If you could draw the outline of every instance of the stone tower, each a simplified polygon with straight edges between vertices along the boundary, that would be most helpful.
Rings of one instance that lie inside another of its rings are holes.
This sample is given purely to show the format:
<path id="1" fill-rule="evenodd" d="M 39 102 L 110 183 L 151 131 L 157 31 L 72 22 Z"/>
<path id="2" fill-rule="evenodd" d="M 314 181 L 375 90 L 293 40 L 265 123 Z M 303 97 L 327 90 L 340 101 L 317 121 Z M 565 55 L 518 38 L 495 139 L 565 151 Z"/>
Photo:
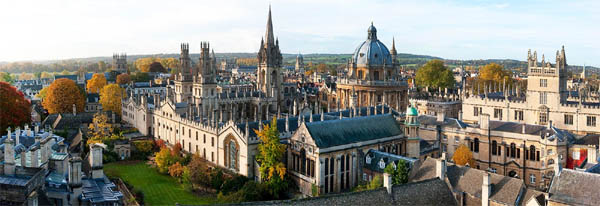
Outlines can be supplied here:
<path id="1" fill-rule="evenodd" d="M 189 44 L 185 43 L 181 43 L 181 51 L 179 61 L 180 59 L 179 66 L 179 70 L 175 77 L 174 83 L 175 89 L 175 97 L 177 102 L 186 102 L 191 103 L 192 101 L 193 76 L 196 71 L 192 66 L 191 60 L 189 56 Z"/>
<path id="2" fill-rule="evenodd" d="M 304 65 L 302 53 L 301 55 L 299 52 L 296 58 L 295 71 L 301 74 L 305 73 L 304 72 Z"/>
<path id="3" fill-rule="evenodd" d="M 217 76 L 216 67 L 216 61 L 214 58 L 214 52 L 211 56 L 210 48 L 210 44 L 207 42 L 201 42 L 201 50 L 197 65 L 197 73 L 194 77 L 194 96 L 196 103 L 202 103 L 203 110 L 203 114 L 208 114 L 209 110 L 207 102 L 209 98 L 213 98 L 217 95 L 216 86 L 217 88 L 216 74 Z"/>
<path id="4" fill-rule="evenodd" d="M 112 64 L 113 66 L 113 70 L 122 73 L 126 73 L 127 71 L 127 55 L 124 53 L 120 54 L 113 54 L 113 60 Z"/>
<path id="5" fill-rule="evenodd" d="M 564 45 L 561 50 L 556 52 L 556 63 L 553 65 L 545 60 L 544 55 L 542 55 L 542 59 L 539 63 L 537 57 L 537 52 L 531 53 L 531 51 L 528 52 L 528 68 L 527 91 L 527 97 L 533 98 L 533 101 L 528 101 L 528 103 L 532 103 L 532 108 L 540 109 L 539 113 L 547 113 L 548 108 L 558 108 L 559 105 L 567 100 L 568 92 L 566 85 L 567 78 L 567 65 Z M 540 124 L 546 124 L 543 119 L 537 123 Z"/>
<path id="6" fill-rule="evenodd" d="M 282 55 L 279 48 L 278 40 L 274 37 L 271 13 L 271 8 L 269 7 L 267 26 L 265 36 L 261 43 L 258 53 L 258 58 L 257 81 L 259 90 L 266 94 L 267 97 L 272 97 L 277 98 L 278 105 L 281 102 L 281 86 L 283 79 L 281 70 L 282 60 Z"/>

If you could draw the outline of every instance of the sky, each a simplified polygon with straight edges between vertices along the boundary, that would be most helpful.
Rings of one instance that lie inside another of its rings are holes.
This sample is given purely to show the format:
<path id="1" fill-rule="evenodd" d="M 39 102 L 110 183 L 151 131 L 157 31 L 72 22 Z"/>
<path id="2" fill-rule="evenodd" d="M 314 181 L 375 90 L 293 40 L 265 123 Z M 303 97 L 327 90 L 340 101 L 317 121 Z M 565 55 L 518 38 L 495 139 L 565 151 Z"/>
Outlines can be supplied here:
<path id="1" fill-rule="evenodd" d="M 510 59 L 525 60 L 528 49 L 537 50 L 541 62 L 541 53 L 551 62 L 555 62 L 555 53 L 564 44 L 569 65 L 600 65 L 600 1 L 594 0 L 566 1 L 562 0 L 528 1 L 472 0 L 443 1 L 425 0 L 408 1 L 376 0 L 255 0 L 212 0 L 208 1 L 156 0 L 135 1 L 129 0 L 41 0 L 37 1 L 25 0 L 14 1 L 2 0 L 0 4 L 0 61 L 49 60 L 102 56 L 110 56 L 114 53 L 140 54 L 179 53 L 179 44 L 185 42 L 190 43 L 190 52 L 199 53 L 201 41 L 209 41 L 215 52 L 256 52 L 264 35 L 269 4 L 272 8 L 274 31 L 280 42 L 282 53 L 352 53 L 359 44 L 366 39 L 368 26 L 373 22 L 378 31 L 378 38 L 389 47 L 395 37 L 397 52 L 437 56 L 448 59 Z"/>

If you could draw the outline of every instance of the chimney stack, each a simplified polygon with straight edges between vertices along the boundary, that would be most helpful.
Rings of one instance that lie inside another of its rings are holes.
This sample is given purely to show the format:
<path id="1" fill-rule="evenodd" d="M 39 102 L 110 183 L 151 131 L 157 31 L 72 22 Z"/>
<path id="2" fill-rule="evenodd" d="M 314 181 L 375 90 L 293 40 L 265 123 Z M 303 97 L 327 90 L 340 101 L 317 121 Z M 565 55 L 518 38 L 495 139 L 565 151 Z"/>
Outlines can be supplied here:
<path id="1" fill-rule="evenodd" d="M 436 178 L 437 176 L 440 180 L 444 181 L 446 176 L 446 166 L 445 153 L 443 153 L 443 157 L 436 161 Z"/>
<path id="2" fill-rule="evenodd" d="M 440 122 L 444 122 L 445 118 L 445 113 L 443 112 L 438 112 L 437 115 L 437 121 Z"/>
<path id="3" fill-rule="evenodd" d="M 35 131 L 34 135 L 39 133 L 39 125 L 35 125 L 34 130 Z"/>
<path id="4" fill-rule="evenodd" d="M 481 196 L 482 206 L 488 206 L 489 204 L 489 198 L 491 194 L 492 186 L 491 181 L 490 174 L 486 172 L 483 176 L 482 192 Z"/>
<path id="5" fill-rule="evenodd" d="M 16 141 L 15 145 L 19 145 L 20 143 L 20 136 L 21 132 L 20 127 L 17 127 L 15 131 L 15 137 L 16 135 L 15 139 L 15 143 Z"/>
<path id="6" fill-rule="evenodd" d="M 554 158 L 555 163 L 554 168 L 554 175 L 555 177 L 560 175 L 561 171 L 562 171 L 562 167 L 561 162 L 557 154 Z"/>
<path id="7" fill-rule="evenodd" d="M 72 104 L 72 109 L 74 117 L 76 114 L 76 105 L 74 104 Z"/>
<path id="8" fill-rule="evenodd" d="M 384 181 L 383 185 L 386 189 L 388 194 L 392 194 L 392 188 L 393 184 L 392 183 L 392 179 L 391 175 L 385 172 L 384 171 L 383 177 Z"/>

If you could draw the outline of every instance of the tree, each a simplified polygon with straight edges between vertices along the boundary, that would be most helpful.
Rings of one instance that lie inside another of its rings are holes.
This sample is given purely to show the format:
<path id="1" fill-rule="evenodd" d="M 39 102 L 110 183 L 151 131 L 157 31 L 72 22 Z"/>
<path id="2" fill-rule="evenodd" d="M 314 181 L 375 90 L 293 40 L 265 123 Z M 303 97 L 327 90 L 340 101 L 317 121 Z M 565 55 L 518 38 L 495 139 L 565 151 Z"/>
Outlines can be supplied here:
<path id="1" fill-rule="evenodd" d="M 39 93 L 34 96 L 42 100 L 46 97 L 47 93 L 48 87 L 45 87 L 41 89 Z"/>
<path id="2" fill-rule="evenodd" d="M 126 84 L 130 82 L 131 80 L 131 78 L 129 74 L 123 73 L 124 74 L 119 74 L 116 79 L 117 84 Z"/>
<path id="3" fill-rule="evenodd" d="M 149 75 L 147 74 L 149 73 L 139 72 L 138 73 L 132 76 L 131 79 L 132 81 L 137 82 L 147 82 L 151 80 Z"/>
<path id="4" fill-rule="evenodd" d="M 392 184 L 396 185 L 403 184 L 408 182 L 408 169 L 406 166 L 406 161 L 402 160 L 398 160 L 398 165 L 394 166 L 393 164 L 388 164 L 388 165 L 384 170 L 384 172 L 390 174 L 392 178 Z"/>
<path id="5" fill-rule="evenodd" d="M 319 73 L 323 73 L 327 72 L 329 68 L 326 64 L 322 63 L 321 62 L 318 66 L 317 64 L 317 70 Z"/>
<path id="6" fill-rule="evenodd" d="M 480 71 L 479 77 L 477 83 L 481 85 L 479 86 L 484 86 L 484 84 L 488 84 L 493 83 L 502 84 L 506 83 L 507 85 L 511 85 L 513 82 L 512 76 L 512 72 L 510 70 L 504 69 L 504 67 L 498 64 L 494 63 L 492 63 L 485 65 Z"/>
<path id="7" fill-rule="evenodd" d="M 33 75 L 29 73 L 22 72 L 19 76 L 19 80 L 31 80 L 33 77 Z"/>
<path id="8" fill-rule="evenodd" d="M 25 99 L 24 94 L 16 89 L 16 88 L 5 82 L 0 82 L 0 134 L 4 134 L 9 126 L 10 127 L 14 128 L 31 122 L 31 105 L 29 100 Z"/>
<path id="9" fill-rule="evenodd" d="M 105 71 L 107 68 L 106 63 L 103 61 L 98 61 L 98 71 L 101 72 Z"/>
<path id="10" fill-rule="evenodd" d="M 159 59 L 162 66 L 166 68 L 170 68 L 172 69 L 178 67 L 179 63 L 179 60 L 175 58 L 162 58 L 164 59 Z"/>
<path id="11" fill-rule="evenodd" d="M 416 82 L 418 86 L 422 87 L 441 88 L 453 88 L 455 85 L 455 80 L 452 71 L 444 65 L 444 62 L 440 60 L 435 59 L 429 61 L 423 66 L 417 70 L 416 78 Z"/>
<path id="12" fill-rule="evenodd" d="M 149 72 L 165 73 L 167 72 L 163 65 L 159 62 L 154 62 L 150 64 L 149 68 Z"/>
<path id="13" fill-rule="evenodd" d="M 207 165 L 202 159 L 198 153 L 197 153 L 195 154 L 194 154 L 191 161 L 190 162 L 186 167 L 187 171 L 188 169 L 188 173 L 187 174 L 184 169 L 184 182 L 188 181 L 195 184 L 199 184 L 205 186 L 209 186 L 210 184 L 210 179 L 209 174 L 210 170 Z"/>
<path id="14" fill-rule="evenodd" d="M 118 114 L 119 115 L 121 115 L 121 102 L 122 98 L 126 97 L 126 95 L 125 90 L 118 85 L 116 84 L 109 84 L 100 90 L 100 99 L 99 101 L 102 105 L 103 110 L 108 111 L 112 111 Z"/>
<path id="15" fill-rule="evenodd" d="M 473 155 L 469 149 L 468 147 L 463 144 L 461 144 L 454 153 L 452 159 L 457 165 L 459 165 L 463 166 L 467 164 L 472 165 L 474 165 L 475 161 L 474 163 Z"/>
<path id="16" fill-rule="evenodd" d="M 43 107 L 51 114 L 60 113 L 70 113 L 73 109 L 73 105 L 75 105 L 78 112 L 84 111 L 85 101 L 85 97 L 83 92 L 82 94 L 80 87 L 76 85 L 74 81 L 65 78 L 61 78 L 54 81 L 48 88 L 47 94 L 42 103 Z"/>
<path id="17" fill-rule="evenodd" d="M 89 93 L 99 93 L 102 88 L 107 84 L 107 81 L 103 73 L 95 73 L 91 79 L 87 82 L 87 89 Z"/>
<path id="18" fill-rule="evenodd" d="M 42 73 L 38 71 L 39 72 L 36 72 L 33 74 L 35 79 L 40 79 L 41 77 L 41 75 Z"/>
<path id="19" fill-rule="evenodd" d="M 286 168 L 282 161 L 286 146 L 280 143 L 279 132 L 277 129 L 277 119 L 273 118 L 270 125 L 266 124 L 264 125 L 262 130 L 254 130 L 260 140 L 258 147 L 259 154 L 257 156 L 257 161 L 260 165 L 259 170 L 262 178 L 269 187 L 271 194 L 277 198 L 280 194 L 283 191 L 288 187 L 284 179 L 286 172 Z"/>
<path id="20" fill-rule="evenodd" d="M 168 172 L 168 168 L 175 162 L 170 150 L 168 147 L 162 147 L 159 152 L 156 153 L 155 157 L 155 161 L 157 165 L 159 172 L 164 174 Z"/>
<path id="21" fill-rule="evenodd" d="M 184 168 L 179 162 L 175 162 L 177 163 L 170 165 L 168 171 L 169 169 L 169 175 L 176 178 L 181 177 L 184 171 Z"/>
<path id="22" fill-rule="evenodd" d="M 93 143 L 103 143 L 104 141 L 107 137 L 111 136 L 112 125 L 108 122 L 108 118 L 107 115 L 100 113 L 96 113 L 98 114 L 94 114 L 93 123 L 88 126 L 88 139 L 86 145 L 89 145 Z"/>
<path id="23" fill-rule="evenodd" d="M 68 71 L 69 70 L 64 69 L 61 73 L 61 75 L 69 75 L 72 73 Z"/>
<path id="24" fill-rule="evenodd" d="M 12 84 L 14 80 L 10 74 L 6 72 L 0 72 L 0 82 L 6 82 L 10 84 Z"/>
<path id="25" fill-rule="evenodd" d="M 44 79 L 45 78 L 55 78 L 53 77 L 55 76 L 50 73 L 46 72 L 42 72 L 40 78 Z"/>

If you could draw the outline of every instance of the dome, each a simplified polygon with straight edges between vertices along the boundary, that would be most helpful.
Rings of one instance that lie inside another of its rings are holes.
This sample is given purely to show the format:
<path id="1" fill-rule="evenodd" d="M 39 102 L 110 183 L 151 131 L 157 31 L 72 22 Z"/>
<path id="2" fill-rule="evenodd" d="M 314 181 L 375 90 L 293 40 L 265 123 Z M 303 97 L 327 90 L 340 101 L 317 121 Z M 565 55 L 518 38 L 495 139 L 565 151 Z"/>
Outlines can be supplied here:
<path id="1" fill-rule="evenodd" d="M 408 107 L 406 113 L 407 116 L 418 116 L 418 112 L 416 108 L 411 106 L 412 107 Z"/>
<path id="2" fill-rule="evenodd" d="M 366 67 L 373 66 L 381 66 L 385 65 L 390 67 L 394 65 L 392 59 L 390 52 L 386 46 L 381 42 L 377 38 L 376 32 L 377 32 L 376 28 L 372 24 L 368 29 L 368 39 L 359 45 L 356 49 L 353 55 L 352 60 L 357 66 L 362 66 Z"/>

